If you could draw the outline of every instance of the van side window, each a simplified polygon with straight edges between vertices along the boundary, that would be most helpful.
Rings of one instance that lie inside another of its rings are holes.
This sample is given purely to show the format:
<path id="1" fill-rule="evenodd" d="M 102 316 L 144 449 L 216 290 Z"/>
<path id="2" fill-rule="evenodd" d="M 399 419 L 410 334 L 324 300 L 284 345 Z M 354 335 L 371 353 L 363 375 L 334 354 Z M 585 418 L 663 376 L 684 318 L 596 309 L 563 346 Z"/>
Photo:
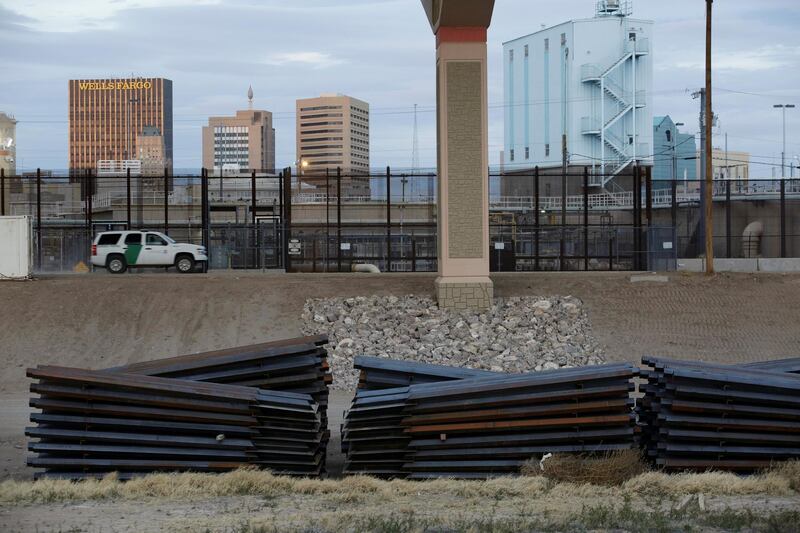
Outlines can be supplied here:
<path id="1" fill-rule="evenodd" d="M 97 245 L 102 246 L 107 246 L 116 245 L 120 238 L 121 234 L 117 233 L 108 233 L 100 236 Z"/>
<path id="2" fill-rule="evenodd" d="M 125 245 L 141 245 L 142 243 L 142 235 L 138 233 L 134 233 L 132 234 L 128 234 L 125 239 Z"/>
<path id="3" fill-rule="evenodd" d="M 166 241 L 159 236 L 155 234 L 147 234 L 146 241 L 147 245 L 156 246 L 166 246 Z"/>

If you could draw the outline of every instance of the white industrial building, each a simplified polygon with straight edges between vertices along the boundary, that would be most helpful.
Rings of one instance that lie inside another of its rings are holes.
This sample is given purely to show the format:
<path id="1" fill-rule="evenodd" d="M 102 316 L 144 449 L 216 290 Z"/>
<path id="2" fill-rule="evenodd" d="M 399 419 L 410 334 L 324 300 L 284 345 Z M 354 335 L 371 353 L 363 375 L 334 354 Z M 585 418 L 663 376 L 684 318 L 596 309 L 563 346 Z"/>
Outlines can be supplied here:
<path id="1" fill-rule="evenodd" d="M 653 76 L 652 44 L 653 22 L 632 18 L 632 2 L 624 0 L 602 0 L 597 3 L 595 17 L 566 22 L 504 43 L 505 166 L 507 171 L 534 167 L 557 167 L 562 165 L 562 136 L 566 136 L 568 165 L 592 168 L 591 184 L 596 187 L 618 189 L 613 178 L 633 163 L 652 165 L 653 130 L 652 92 Z"/>

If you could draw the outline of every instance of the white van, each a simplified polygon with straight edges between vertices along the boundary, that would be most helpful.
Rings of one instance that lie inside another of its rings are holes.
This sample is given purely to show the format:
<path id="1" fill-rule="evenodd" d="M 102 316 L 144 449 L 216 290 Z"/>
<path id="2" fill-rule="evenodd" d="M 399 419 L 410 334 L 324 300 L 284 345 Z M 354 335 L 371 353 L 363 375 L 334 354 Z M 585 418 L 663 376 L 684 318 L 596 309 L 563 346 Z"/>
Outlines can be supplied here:
<path id="1" fill-rule="evenodd" d="M 95 238 L 92 247 L 91 262 L 94 266 L 106 268 L 110 273 L 117 274 L 124 273 L 128 267 L 167 267 L 174 266 L 180 273 L 191 273 L 199 267 L 204 272 L 208 259 L 206 249 L 198 245 L 178 243 L 162 232 L 144 231 L 112 231 L 99 233 Z"/>

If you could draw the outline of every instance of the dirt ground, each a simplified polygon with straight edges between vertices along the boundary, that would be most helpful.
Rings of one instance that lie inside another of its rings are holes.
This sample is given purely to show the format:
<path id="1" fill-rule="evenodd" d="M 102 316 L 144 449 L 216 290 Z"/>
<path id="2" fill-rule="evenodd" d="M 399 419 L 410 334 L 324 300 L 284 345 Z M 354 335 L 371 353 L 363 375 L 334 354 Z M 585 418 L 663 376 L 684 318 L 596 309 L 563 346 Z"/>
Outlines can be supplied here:
<path id="1" fill-rule="evenodd" d="M 800 498 L 717 497 L 707 499 L 707 511 L 677 512 L 678 500 L 667 501 L 658 513 L 650 508 L 654 500 L 634 501 L 627 510 L 603 506 L 593 497 L 532 499 L 517 498 L 488 503 L 485 498 L 468 499 L 444 495 L 420 497 L 371 498 L 321 498 L 302 495 L 276 498 L 241 496 L 184 502 L 140 501 L 83 502 L 74 504 L 18 506 L 0 510 L 0 528 L 9 533 L 42 532 L 147 532 L 276 532 L 354 532 L 493 531 L 522 533 L 542 530 L 561 531 L 595 530 L 604 531 L 678 531 L 687 528 L 704 531 L 770 531 L 776 533 L 797 531 L 785 522 L 783 528 L 770 526 L 774 522 L 800 518 Z M 567 501 L 576 508 L 571 512 L 564 508 Z"/>
<path id="2" fill-rule="evenodd" d="M 670 475 L 646 473 L 613 487 L 559 483 L 540 477 L 521 477 L 479 481 L 438 480 L 429 482 L 385 481 L 356 476 L 339 481 L 278 478 L 263 472 L 243 471 L 220 475 L 161 475 L 122 484 L 112 480 L 77 485 L 62 481 L 39 484 L 0 482 L 0 527 L 4 531 L 99 531 L 274 532 L 414 532 L 431 531 L 515 533 L 533 531 L 752 531 L 793 532 L 800 517 L 799 468 L 786 468 L 744 480 L 732 474 Z"/>
<path id="3" fill-rule="evenodd" d="M 314 297 L 417 294 L 432 295 L 434 275 L 426 274 L 363 276 L 348 274 L 287 275 L 256 272 L 223 272 L 188 276 L 159 273 L 112 276 L 102 274 L 53 276 L 31 282 L 0 282 L 0 338 L 0 478 L 26 478 L 24 429 L 28 416 L 25 368 L 39 364 L 100 368 L 170 356 L 296 336 L 300 333 L 299 317 L 305 300 Z M 611 360 L 638 361 L 643 354 L 734 363 L 800 355 L 800 275 L 719 275 L 709 278 L 701 275 L 671 274 L 667 283 L 655 281 L 632 282 L 630 273 L 553 273 L 549 274 L 502 274 L 493 276 L 496 296 L 539 295 L 573 295 L 585 301 L 596 337 Z M 335 395 L 331 407 L 333 438 L 338 439 L 338 421 L 351 400 L 348 394 Z M 342 457 L 332 454 L 329 458 L 334 472 Z"/>

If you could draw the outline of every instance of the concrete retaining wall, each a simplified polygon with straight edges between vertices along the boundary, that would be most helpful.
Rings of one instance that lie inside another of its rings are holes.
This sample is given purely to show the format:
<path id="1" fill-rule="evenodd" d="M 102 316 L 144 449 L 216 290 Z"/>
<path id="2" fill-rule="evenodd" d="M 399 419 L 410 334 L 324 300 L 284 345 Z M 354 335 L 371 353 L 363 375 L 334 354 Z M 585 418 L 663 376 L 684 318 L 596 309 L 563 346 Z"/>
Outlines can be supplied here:
<path id="1" fill-rule="evenodd" d="M 715 272 L 728 272 L 751 273 L 759 272 L 778 273 L 796 273 L 800 272 L 800 258 L 783 258 L 735 259 L 719 258 L 714 261 Z M 689 272 L 704 272 L 706 267 L 704 259 L 678 259 L 678 270 Z"/>

